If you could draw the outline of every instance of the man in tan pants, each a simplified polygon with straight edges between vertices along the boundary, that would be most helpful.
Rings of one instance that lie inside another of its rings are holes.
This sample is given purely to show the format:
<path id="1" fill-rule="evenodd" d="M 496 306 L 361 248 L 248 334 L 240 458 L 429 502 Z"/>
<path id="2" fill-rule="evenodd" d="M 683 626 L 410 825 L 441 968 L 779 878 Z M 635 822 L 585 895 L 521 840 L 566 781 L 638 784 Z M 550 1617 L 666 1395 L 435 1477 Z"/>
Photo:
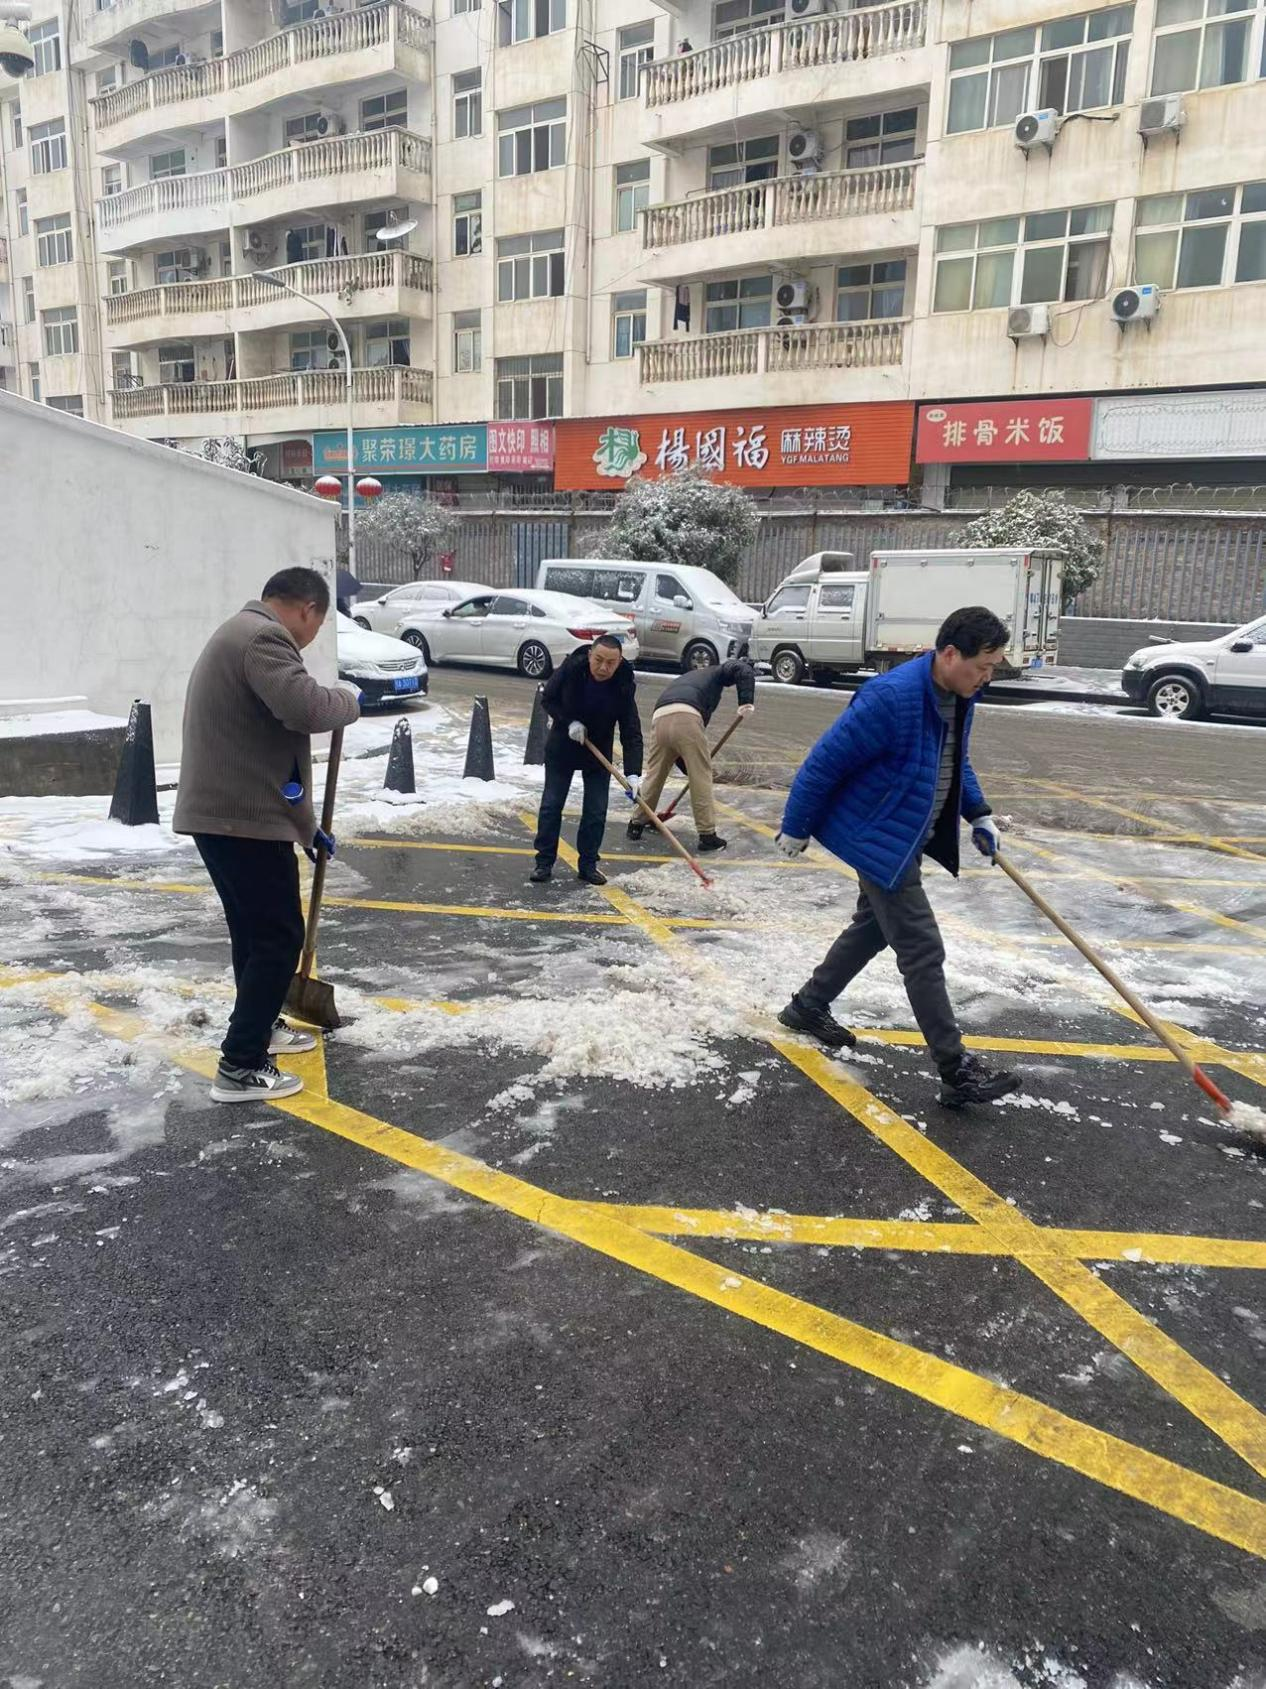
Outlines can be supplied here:
<path id="1" fill-rule="evenodd" d="M 716 834 L 711 760 L 705 731 L 726 687 L 733 684 L 737 692 L 739 716 L 749 715 L 755 708 L 755 669 L 749 661 L 739 657 L 709 668 L 692 670 L 671 682 L 664 690 L 652 718 L 651 746 L 640 794 L 651 809 L 656 809 L 664 786 L 675 764 L 681 762 L 687 775 L 700 852 L 723 850 L 727 842 Z M 628 824 L 628 836 L 641 839 L 646 823 L 636 819 Z"/>

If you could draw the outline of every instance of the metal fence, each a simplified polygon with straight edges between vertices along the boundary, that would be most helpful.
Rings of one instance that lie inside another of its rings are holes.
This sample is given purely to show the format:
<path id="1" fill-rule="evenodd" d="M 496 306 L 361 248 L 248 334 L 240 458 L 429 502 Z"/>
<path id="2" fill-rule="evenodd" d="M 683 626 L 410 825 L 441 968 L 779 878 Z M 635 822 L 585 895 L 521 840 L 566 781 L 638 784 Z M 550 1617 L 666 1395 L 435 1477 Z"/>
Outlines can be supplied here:
<path id="1" fill-rule="evenodd" d="M 1107 548 L 1101 577 L 1074 607 L 1087 616 L 1237 623 L 1251 618 L 1266 606 L 1266 514 L 1218 514 L 1132 509 L 1102 512 L 1087 509 L 1084 517 Z M 764 601 L 801 558 L 820 550 L 851 551 L 862 566 L 872 550 L 945 547 L 981 507 L 943 512 L 799 508 L 763 510 L 757 539 L 742 561 L 736 589 L 746 601 Z M 609 511 L 563 507 L 553 501 L 547 507 L 461 511 L 453 575 L 499 588 L 533 585 L 539 561 L 549 557 L 601 555 L 610 521 Z M 413 578 L 408 559 L 367 542 L 358 542 L 357 573 L 364 582 L 394 584 Z"/>

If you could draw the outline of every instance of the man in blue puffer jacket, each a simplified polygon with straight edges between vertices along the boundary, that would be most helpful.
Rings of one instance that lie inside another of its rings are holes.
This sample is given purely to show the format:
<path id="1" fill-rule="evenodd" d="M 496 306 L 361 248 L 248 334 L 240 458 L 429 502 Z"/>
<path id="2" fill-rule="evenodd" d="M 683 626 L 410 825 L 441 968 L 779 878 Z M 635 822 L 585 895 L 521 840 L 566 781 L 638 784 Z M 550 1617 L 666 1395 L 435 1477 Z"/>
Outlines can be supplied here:
<path id="1" fill-rule="evenodd" d="M 992 677 L 1010 637 L 1006 624 L 986 608 L 972 607 L 953 612 L 938 631 L 935 650 L 867 683 L 810 753 L 793 782 L 777 843 L 784 855 L 794 860 L 813 838 L 857 870 L 860 894 L 853 920 L 779 1016 L 780 1023 L 835 1048 L 854 1046 L 855 1036 L 831 1016 L 830 1005 L 875 956 L 891 945 L 917 1022 L 941 1074 L 940 1103 L 954 1108 L 993 1100 L 1019 1088 L 1016 1074 L 992 1070 L 965 1049 L 944 981 L 944 943 L 921 880 L 921 858 L 926 854 L 956 876 L 959 868 L 959 818 L 971 822 L 973 843 L 992 861 L 1000 836 L 969 760 L 969 738 L 976 695 Z"/>

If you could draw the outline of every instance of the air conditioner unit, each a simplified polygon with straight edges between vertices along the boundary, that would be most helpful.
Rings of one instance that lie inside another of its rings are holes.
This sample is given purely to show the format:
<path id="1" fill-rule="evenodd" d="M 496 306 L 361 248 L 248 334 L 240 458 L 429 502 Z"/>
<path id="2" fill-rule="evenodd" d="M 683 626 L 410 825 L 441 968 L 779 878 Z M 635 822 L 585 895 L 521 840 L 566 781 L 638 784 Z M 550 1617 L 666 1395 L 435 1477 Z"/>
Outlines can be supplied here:
<path id="1" fill-rule="evenodd" d="M 243 241 L 243 251 L 246 256 L 259 259 L 270 255 L 274 249 L 274 239 L 268 231 L 259 229 L 249 229 L 244 232 Z"/>
<path id="2" fill-rule="evenodd" d="M 817 167 L 824 151 L 821 136 L 817 131 L 805 129 L 796 129 L 791 132 L 788 143 L 788 157 L 793 166 L 801 169 Z"/>
<path id="3" fill-rule="evenodd" d="M 1038 146 L 1053 147 L 1059 131 L 1059 114 L 1053 109 L 1047 109 L 1023 113 L 1015 122 L 1013 132 L 1015 143 L 1018 147 L 1027 152 Z"/>
<path id="4" fill-rule="evenodd" d="M 774 300 L 777 311 L 780 315 L 794 312 L 807 313 L 809 306 L 809 283 L 804 279 L 792 277 L 778 278 L 775 290 Z"/>
<path id="5" fill-rule="evenodd" d="M 827 14 L 832 10 L 832 6 L 825 0 L 789 0 L 787 11 L 789 17 L 793 20 L 802 20 Z"/>
<path id="6" fill-rule="evenodd" d="M 1158 315 L 1162 293 L 1156 285 L 1148 284 L 1119 290 L 1111 299 L 1112 314 L 1116 322 L 1123 327 L 1133 322 L 1149 321 Z"/>
<path id="7" fill-rule="evenodd" d="M 317 134 L 321 138 L 344 135 L 347 128 L 346 120 L 337 113 L 329 110 L 322 110 L 315 125 Z"/>
<path id="8" fill-rule="evenodd" d="M 1177 133 L 1185 125 L 1186 117 L 1181 94 L 1170 94 L 1143 101 L 1140 108 L 1138 131 L 1143 138 L 1172 132 Z"/>
<path id="9" fill-rule="evenodd" d="M 1050 331 L 1050 313 L 1048 304 L 1040 303 L 1011 309 L 1008 314 L 1007 335 L 1014 340 L 1046 337 Z"/>

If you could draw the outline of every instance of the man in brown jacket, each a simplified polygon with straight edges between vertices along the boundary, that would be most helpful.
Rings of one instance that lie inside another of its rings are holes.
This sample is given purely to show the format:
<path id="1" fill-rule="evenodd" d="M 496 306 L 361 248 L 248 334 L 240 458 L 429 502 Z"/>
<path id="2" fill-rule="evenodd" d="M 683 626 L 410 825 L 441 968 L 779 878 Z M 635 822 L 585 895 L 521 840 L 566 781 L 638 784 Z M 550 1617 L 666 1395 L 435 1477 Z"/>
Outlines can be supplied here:
<path id="1" fill-rule="evenodd" d="M 302 1080 L 279 1071 L 270 1056 L 314 1048 L 314 1035 L 288 1027 L 279 1016 L 302 949 L 304 929 L 295 846 L 333 848 L 317 831 L 311 797 L 310 735 L 346 726 L 359 717 L 358 691 L 344 682 L 325 688 L 306 671 L 300 653 L 317 636 L 329 608 L 329 589 L 321 573 L 297 566 L 271 576 L 259 600 L 250 602 L 214 632 L 191 673 L 183 721 L 183 749 L 173 830 L 192 836 L 222 903 L 228 925 L 237 995 L 210 1095 L 219 1103 L 273 1099 L 301 1090 Z"/>

